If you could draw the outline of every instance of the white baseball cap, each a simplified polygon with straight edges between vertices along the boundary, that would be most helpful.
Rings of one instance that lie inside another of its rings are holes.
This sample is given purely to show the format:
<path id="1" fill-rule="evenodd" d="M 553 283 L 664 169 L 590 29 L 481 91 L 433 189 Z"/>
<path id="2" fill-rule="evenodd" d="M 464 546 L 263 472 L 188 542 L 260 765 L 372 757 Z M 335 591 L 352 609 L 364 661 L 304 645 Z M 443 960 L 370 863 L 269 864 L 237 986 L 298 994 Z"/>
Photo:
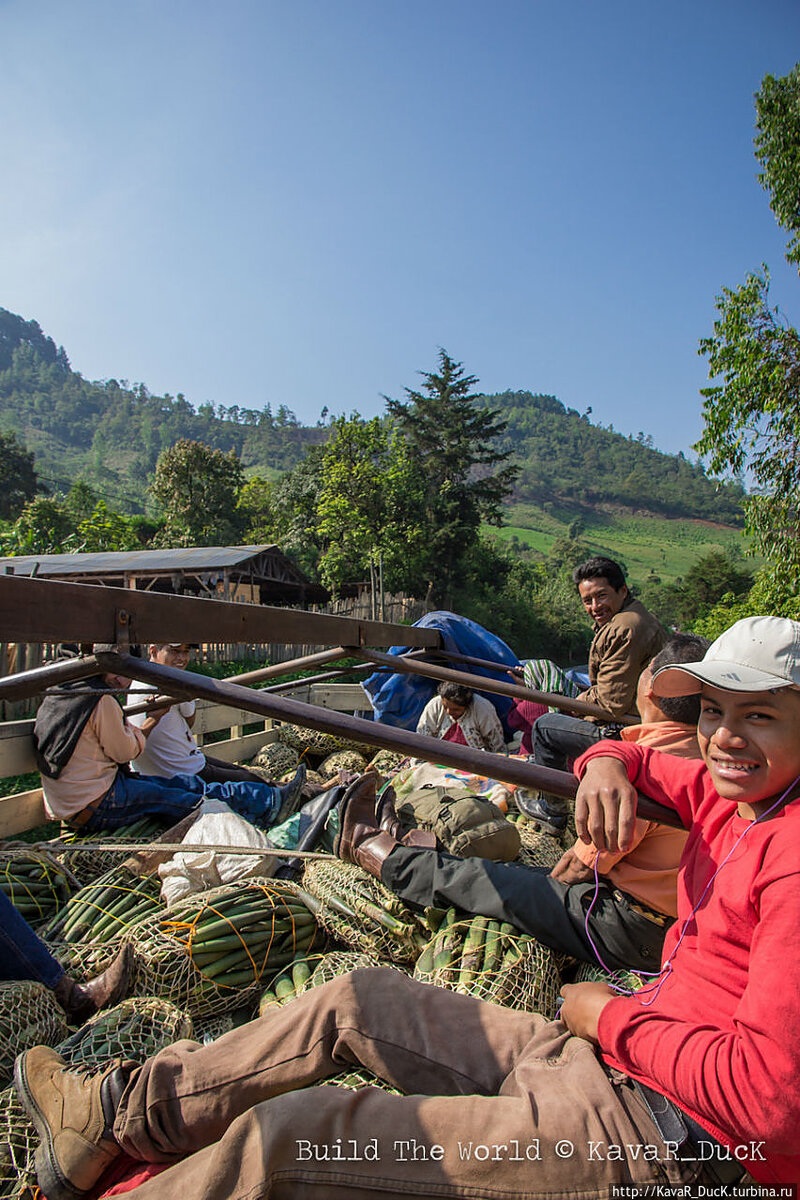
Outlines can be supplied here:
<path id="1" fill-rule="evenodd" d="M 712 643 L 701 662 L 664 666 L 653 675 L 653 691 L 657 696 L 670 697 L 694 694 L 700 692 L 703 682 L 727 691 L 756 692 L 789 687 L 800 687 L 800 622 L 774 616 L 756 616 L 739 620 Z"/>

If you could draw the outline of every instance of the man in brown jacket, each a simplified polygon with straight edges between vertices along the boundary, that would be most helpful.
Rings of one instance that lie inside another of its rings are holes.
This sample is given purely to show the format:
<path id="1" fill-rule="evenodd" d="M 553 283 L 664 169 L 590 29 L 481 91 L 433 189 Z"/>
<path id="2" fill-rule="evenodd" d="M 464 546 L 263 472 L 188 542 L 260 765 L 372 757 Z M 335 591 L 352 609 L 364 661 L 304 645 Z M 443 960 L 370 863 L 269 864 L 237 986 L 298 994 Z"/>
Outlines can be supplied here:
<path id="1" fill-rule="evenodd" d="M 594 634 L 589 653 L 589 686 L 578 698 L 600 706 L 608 712 L 608 724 L 593 720 L 584 720 L 558 713 L 546 713 L 533 725 L 533 758 L 537 764 L 561 770 L 603 736 L 609 736 L 609 726 L 627 717 L 636 717 L 636 689 L 640 673 L 665 644 L 666 634 L 659 622 L 629 591 L 620 565 L 613 560 L 597 555 L 574 569 L 573 579 L 581 600 L 594 625 Z M 517 793 L 517 803 L 526 813 L 554 832 L 560 832 L 566 822 L 566 802 L 554 798 Z"/>

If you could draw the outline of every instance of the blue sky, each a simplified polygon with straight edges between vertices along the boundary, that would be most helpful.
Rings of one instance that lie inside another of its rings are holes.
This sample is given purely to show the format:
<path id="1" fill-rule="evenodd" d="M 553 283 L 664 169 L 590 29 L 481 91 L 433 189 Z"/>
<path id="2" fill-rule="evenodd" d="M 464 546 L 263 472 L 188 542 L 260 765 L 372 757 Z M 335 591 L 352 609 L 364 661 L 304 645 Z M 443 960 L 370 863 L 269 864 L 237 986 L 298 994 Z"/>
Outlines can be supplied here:
<path id="1" fill-rule="evenodd" d="M 783 262 L 784 240 L 755 176 L 753 95 L 765 73 L 785 74 L 800 55 L 800 7 L 795 0 L 558 0 L 230 0 L 224 5 L 203 0 L 0 0 L 0 164 L 0 306 L 39 321 L 88 379 L 123 378 L 191 401 L 250 407 L 285 404 L 311 424 L 323 409 L 372 415 L 435 365 L 438 346 L 460 359 L 488 393 L 508 388 L 547 392 L 625 433 L 643 430 L 663 449 L 687 451 L 701 430 L 699 389 L 707 380 L 697 341 L 712 329 L 715 295 L 767 260 L 773 272 L 773 297 L 797 323 L 800 280 Z"/>

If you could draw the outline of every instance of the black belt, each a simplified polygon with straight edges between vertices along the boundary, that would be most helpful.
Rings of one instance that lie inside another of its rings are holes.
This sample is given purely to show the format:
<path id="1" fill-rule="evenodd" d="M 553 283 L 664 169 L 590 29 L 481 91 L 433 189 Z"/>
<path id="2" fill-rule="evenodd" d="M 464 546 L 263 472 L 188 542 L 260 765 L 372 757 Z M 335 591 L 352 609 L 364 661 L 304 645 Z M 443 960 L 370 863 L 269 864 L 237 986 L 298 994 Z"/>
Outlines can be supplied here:
<path id="1" fill-rule="evenodd" d="M 701 1162 L 704 1169 L 714 1182 L 723 1185 L 739 1182 L 747 1172 L 743 1164 L 731 1156 L 729 1149 L 702 1128 L 697 1122 L 670 1100 L 636 1080 L 631 1080 L 654 1122 L 663 1141 L 677 1144 L 677 1159 Z"/>

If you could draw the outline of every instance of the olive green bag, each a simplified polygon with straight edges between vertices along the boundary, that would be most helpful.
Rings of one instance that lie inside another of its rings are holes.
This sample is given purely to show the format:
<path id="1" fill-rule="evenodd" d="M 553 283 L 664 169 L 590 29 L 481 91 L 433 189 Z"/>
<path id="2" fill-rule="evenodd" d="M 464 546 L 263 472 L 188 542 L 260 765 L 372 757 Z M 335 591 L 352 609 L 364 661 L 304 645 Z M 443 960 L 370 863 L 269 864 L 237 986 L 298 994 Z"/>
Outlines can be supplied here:
<path id="1" fill-rule="evenodd" d="M 405 795 L 396 807 L 396 813 L 404 827 L 432 831 L 446 851 L 462 858 L 479 857 L 500 861 L 511 861 L 517 857 L 521 846 L 519 834 L 515 825 L 505 819 L 500 809 L 490 802 L 464 789 L 429 786 L 417 789 Z"/>

